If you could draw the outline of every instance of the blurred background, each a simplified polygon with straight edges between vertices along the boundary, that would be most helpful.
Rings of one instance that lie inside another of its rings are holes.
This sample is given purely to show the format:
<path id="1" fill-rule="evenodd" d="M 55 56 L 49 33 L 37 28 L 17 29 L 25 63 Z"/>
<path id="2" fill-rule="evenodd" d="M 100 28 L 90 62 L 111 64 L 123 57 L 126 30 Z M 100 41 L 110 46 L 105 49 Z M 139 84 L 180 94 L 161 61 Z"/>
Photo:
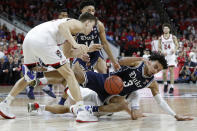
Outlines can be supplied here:
<path id="1" fill-rule="evenodd" d="M 105 25 L 107 39 L 110 43 L 114 55 L 118 58 L 125 56 L 148 57 L 152 51 L 158 51 L 154 44 L 158 42 L 158 38 L 162 33 L 162 23 L 169 23 L 171 26 L 171 33 L 178 37 L 179 47 L 176 53 L 177 57 L 177 66 L 175 69 L 175 82 L 182 83 L 196 83 L 197 44 L 197 4 L 196 0 L 122 0 L 95 0 L 96 6 L 96 15 Z M 13 85 L 21 76 L 21 65 L 23 61 L 22 43 L 27 32 L 32 28 L 39 24 L 53 19 L 57 19 L 59 14 L 62 12 L 67 12 L 69 17 L 78 18 L 79 14 L 79 4 L 82 0 L 1 0 L 0 3 L 0 85 Z M 157 81 L 162 81 L 162 74 L 160 73 L 156 75 Z M 111 67 L 110 61 L 106 58 L 107 63 L 109 70 Z"/>

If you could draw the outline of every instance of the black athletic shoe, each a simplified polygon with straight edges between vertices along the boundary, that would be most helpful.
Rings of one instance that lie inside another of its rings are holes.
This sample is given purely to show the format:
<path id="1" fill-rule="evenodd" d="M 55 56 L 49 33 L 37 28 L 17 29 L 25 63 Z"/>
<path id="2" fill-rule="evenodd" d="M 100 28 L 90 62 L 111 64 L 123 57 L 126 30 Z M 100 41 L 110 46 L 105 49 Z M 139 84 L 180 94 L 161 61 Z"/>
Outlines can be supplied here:
<path id="1" fill-rule="evenodd" d="M 172 94 L 173 94 L 174 90 L 174 88 L 170 88 L 169 93 Z"/>
<path id="2" fill-rule="evenodd" d="M 164 93 L 167 93 L 168 89 L 168 84 L 164 85 Z"/>

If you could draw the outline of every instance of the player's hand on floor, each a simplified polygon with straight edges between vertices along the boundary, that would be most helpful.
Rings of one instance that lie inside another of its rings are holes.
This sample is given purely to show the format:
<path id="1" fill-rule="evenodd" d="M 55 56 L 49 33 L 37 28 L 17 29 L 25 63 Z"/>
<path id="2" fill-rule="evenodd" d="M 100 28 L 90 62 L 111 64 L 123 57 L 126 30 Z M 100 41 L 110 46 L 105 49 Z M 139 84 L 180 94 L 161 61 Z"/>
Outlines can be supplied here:
<path id="1" fill-rule="evenodd" d="M 192 117 L 184 116 L 177 115 L 174 117 L 178 120 L 176 121 L 186 121 L 193 120 L 193 118 Z"/>
<path id="2" fill-rule="evenodd" d="M 104 47 L 100 44 L 93 44 L 89 46 L 88 52 L 92 52 L 97 51 L 103 48 Z"/>
<path id="3" fill-rule="evenodd" d="M 133 120 L 137 120 L 137 118 L 138 118 L 136 113 L 135 110 L 131 110 L 131 119 Z"/>

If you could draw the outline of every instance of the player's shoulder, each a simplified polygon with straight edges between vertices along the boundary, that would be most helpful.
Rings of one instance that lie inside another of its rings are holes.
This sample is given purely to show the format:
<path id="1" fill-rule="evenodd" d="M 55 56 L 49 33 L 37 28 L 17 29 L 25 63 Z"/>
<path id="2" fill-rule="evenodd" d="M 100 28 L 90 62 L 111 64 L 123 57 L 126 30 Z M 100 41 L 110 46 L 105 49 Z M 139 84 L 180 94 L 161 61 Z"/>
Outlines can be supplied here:
<path id="1" fill-rule="evenodd" d="M 177 38 L 176 36 L 172 34 L 172 38 L 174 39 L 178 39 Z"/>
<path id="2" fill-rule="evenodd" d="M 136 68 L 140 66 L 140 65 L 144 63 L 141 61 L 135 61 L 137 62 L 133 62 L 130 66 L 131 67 L 136 67 Z"/>
<path id="3" fill-rule="evenodd" d="M 104 24 L 99 20 L 98 19 L 97 25 L 100 31 L 101 30 L 105 30 Z"/>

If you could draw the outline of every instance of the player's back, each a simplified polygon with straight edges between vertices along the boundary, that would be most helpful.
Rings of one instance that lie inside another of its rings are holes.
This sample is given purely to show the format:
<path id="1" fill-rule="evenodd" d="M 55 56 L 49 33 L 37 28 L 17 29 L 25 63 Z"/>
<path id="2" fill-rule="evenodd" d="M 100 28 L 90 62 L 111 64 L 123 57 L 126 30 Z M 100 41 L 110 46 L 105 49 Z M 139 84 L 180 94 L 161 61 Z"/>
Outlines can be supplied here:
<path id="1" fill-rule="evenodd" d="M 65 18 L 63 19 L 57 19 L 46 22 L 43 23 L 38 25 L 33 28 L 27 33 L 26 37 L 33 37 L 39 40 L 39 39 L 43 39 L 47 37 L 49 37 L 53 39 L 57 44 L 61 44 L 65 42 L 66 38 L 65 38 L 60 34 L 59 30 L 59 26 L 60 24 L 65 22 L 69 20 L 69 18 Z"/>

